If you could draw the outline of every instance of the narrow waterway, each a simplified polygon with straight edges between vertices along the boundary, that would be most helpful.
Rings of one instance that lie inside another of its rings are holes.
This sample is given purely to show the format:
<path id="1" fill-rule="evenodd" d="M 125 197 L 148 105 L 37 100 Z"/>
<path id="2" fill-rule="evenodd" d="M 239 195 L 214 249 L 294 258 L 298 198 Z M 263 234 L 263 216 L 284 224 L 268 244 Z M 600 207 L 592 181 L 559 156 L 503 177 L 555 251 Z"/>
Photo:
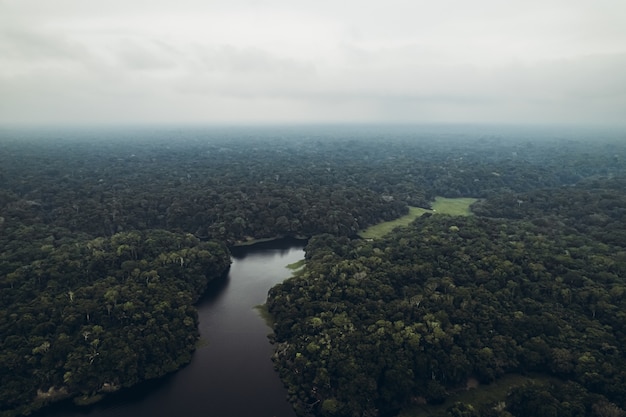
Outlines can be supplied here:
<path id="1" fill-rule="evenodd" d="M 296 241 L 278 241 L 233 249 L 233 263 L 227 277 L 211 284 L 207 292 L 198 305 L 202 342 L 189 365 L 181 370 L 161 380 L 152 382 L 112 395 L 100 403 L 88 408 L 79 408 L 65 404 L 54 406 L 37 416 L 54 417 L 139 417 L 143 416 L 160 417 L 180 416 L 195 417 L 296 417 L 286 398 L 286 391 L 273 368 L 271 360 L 272 347 L 268 341 L 267 336 L 270 330 L 254 307 L 265 302 L 268 290 L 291 274 L 286 265 L 297 262 L 304 257 L 303 244 Z"/>

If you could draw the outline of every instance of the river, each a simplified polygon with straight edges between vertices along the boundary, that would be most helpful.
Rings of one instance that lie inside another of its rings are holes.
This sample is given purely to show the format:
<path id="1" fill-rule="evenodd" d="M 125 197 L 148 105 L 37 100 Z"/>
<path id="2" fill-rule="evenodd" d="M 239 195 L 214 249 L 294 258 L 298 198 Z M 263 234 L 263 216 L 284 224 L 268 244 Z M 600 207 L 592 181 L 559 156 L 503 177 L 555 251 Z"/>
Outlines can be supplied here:
<path id="1" fill-rule="evenodd" d="M 296 417 L 286 398 L 287 393 L 274 369 L 271 361 L 272 347 L 267 338 L 270 330 L 254 307 L 265 302 L 268 290 L 291 274 L 286 265 L 296 262 L 304 258 L 303 243 L 296 241 L 277 241 L 233 249 L 233 261 L 228 276 L 212 283 L 198 305 L 200 329 L 202 341 L 189 365 L 175 373 L 157 381 L 151 381 L 109 396 L 99 403 L 86 408 L 80 408 L 67 403 L 55 405 L 36 415 L 42 417 L 139 417 L 143 416 L 160 417 L 182 416 L 193 417 Z"/>

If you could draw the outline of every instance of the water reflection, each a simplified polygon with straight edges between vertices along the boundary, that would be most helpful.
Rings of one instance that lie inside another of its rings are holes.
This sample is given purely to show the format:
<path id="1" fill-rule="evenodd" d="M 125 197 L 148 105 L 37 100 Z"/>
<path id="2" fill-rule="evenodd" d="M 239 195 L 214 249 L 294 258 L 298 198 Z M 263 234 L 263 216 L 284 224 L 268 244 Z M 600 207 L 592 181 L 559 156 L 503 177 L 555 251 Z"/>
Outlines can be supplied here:
<path id="1" fill-rule="evenodd" d="M 267 335 L 270 331 L 253 307 L 266 301 L 267 292 L 273 285 L 289 276 L 290 272 L 285 266 L 304 258 L 303 241 L 280 241 L 233 249 L 233 262 L 228 275 L 211 283 L 206 293 L 198 303 L 201 337 L 205 341 L 197 350 L 189 366 L 159 381 L 152 381 L 110 396 L 102 402 L 87 408 L 76 408 L 69 403 L 59 404 L 36 415 L 40 417 L 134 417 L 138 416 L 167 417 L 179 415 L 189 417 L 242 417 L 257 416 L 296 417 L 286 399 L 286 391 L 273 368 L 271 360 L 272 348 L 267 339 Z"/>
<path id="2" fill-rule="evenodd" d="M 306 240 L 293 238 L 286 238 L 282 239 L 274 240 L 264 242 L 260 242 L 250 246 L 240 246 L 231 248 L 232 258 L 241 260 L 249 256 L 270 251 L 279 255 L 280 256 L 287 256 L 292 249 L 297 248 L 303 248 L 306 244 Z"/>

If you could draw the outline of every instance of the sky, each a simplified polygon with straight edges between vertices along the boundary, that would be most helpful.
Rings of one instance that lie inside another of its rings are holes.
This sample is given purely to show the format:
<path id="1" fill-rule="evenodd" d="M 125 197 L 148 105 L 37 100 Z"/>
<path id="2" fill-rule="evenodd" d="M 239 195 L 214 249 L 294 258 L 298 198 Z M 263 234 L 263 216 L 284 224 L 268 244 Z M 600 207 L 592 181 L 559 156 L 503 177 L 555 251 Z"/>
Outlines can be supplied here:
<path id="1" fill-rule="evenodd" d="M 358 0 L 218 0 L 0 0 L 0 124 L 171 123 L 241 124 L 268 123 L 400 123 L 626 124 L 626 0 Z"/>

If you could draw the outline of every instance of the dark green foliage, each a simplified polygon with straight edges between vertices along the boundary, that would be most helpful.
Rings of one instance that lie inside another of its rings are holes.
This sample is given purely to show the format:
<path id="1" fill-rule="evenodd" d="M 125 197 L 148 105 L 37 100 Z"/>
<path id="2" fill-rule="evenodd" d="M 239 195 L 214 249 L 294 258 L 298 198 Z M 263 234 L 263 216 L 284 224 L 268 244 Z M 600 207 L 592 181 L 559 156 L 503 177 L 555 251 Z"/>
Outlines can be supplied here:
<path id="1" fill-rule="evenodd" d="M 503 135 L 483 134 L 462 129 L 454 136 L 434 129 L 425 135 L 414 129 L 327 130 L 302 128 L 298 129 L 212 130 L 188 130 L 182 136 L 178 130 L 151 133 L 148 140 L 142 137 L 147 132 L 107 130 L 95 133 L 65 132 L 48 139 L 49 133 L 35 131 L 30 137 L 13 140 L 6 138 L 0 145 L 0 205 L 5 221 L 19 221 L 25 224 L 44 223 L 98 236 L 134 229 L 158 228 L 195 234 L 199 237 L 218 239 L 232 243 L 250 238 L 265 238 L 280 235 L 313 235 L 321 232 L 350 237 L 370 225 L 407 214 L 406 204 L 426 208 L 436 195 L 448 197 L 487 197 L 571 184 L 593 175 L 624 175 L 625 167 L 618 162 L 626 158 L 626 151 L 621 143 L 605 140 L 604 146 L 588 147 L 585 142 L 541 137 L 532 131 L 519 131 L 523 136 L 515 141 Z"/>
<path id="2" fill-rule="evenodd" d="M 577 383 L 568 382 L 553 384 L 529 384 L 515 389 L 508 395 L 509 411 L 515 416 L 536 416 L 581 417 L 623 417 L 626 413 L 617 405 L 608 401 L 601 395 L 591 393 Z"/>
<path id="3" fill-rule="evenodd" d="M 223 245 L 212 242 L 201 242 L 193 236 L 157 230 L 118 233 L 108 238 L 87 239 L 83 236 L 68 237 L 66 231 L 37 226 L 12 229 L 2 236 L 3 247 L 10 248 L 2 253 L 3 265 L 7 269 L 0 282 L 0 333 L 7 336 L 0 339 L 0 411 L 27 406 L 37 397 L 33 408 L 59 398 L 108 392 L 174 371 L 189 361 L 197 339 L 197 314 L 192 304 L 204 290 L 209 281 L 222 275 L 230 264 L 229 252 Z M 21 241 L 20 249 L 12 252 L 10 242 Z"/>
<path id="4" fill-rule="evenodd" d="M 471 405 L 466 404 L 457 402 L 450 407 L 446 411 L 446 417 L 481 417 L 480 413 Z"/>
<path id="5" fill-rule="evenodd" d="M 474 204 L 473 209 L 476 214 L 494 217 L 498 217 L 515 219 L 530 218 L 536 226 L 540 227 L 548 234 L 555 225 L 567 226 L 582 234 L 588 235 L 601 242 L 622 247 L 626 246 L 626 196 L 623 191 L 626 187 L 626 180 L 622 179 L 601 180 L 597 179 L 581 183 L 578 188 L 579 192 L 573 193 L 566 188 L 534 190 L 523 194 L 510 194 L 502 195 Z"/>
<path id="6" fill-rule="evenodd" d="M 503 220 L 475 217 L 430 216 L 417 219 L 410 228 L 395 231 L 388 238 L 372 242 L 337 240 L 328 236 L 312 239 L 307 249 L 307 263 L 304 272 L 271 290 L 268 306 L 275 319 L 276 363 L 303 415 L 318 414 L 320 405 L 328 398 L 343 406 L 341 415 L 384 415 L 408 404 L 412 398 L 422 397 L 434 404 L 444 401 L 449 391 L 462 387 L 470 376 L 488 384 L 508 372 L 544 372 L 576 382 L 589 401 L 581 402 L 591 407 L 590 399 L 623 405 L 626 400 L 626 373 L 624 320 L 626 263 L 621 262 L 621 248 L 594 239 L 595 233 L 584 234 L 567 225 L 571 220 L 565 212 L 548 230 L 531 219 Z M 547 391 L 533 405 L 517 393 L 510 398 L 511 413 L 517 416 L 554 415 L 577 415 L 578 406 L 564 405 Z M 561 192 L 574 202 L 585 189 L 570 188 Z M 473 410 L 453 406 L 449 415 L 475 415 Z"/>
<path id="7" fill-rule="evenodd" d="M 440 402 L 470 375 L 488 383 L 508 371 L 542 370 L 573 381 L 598 397 L 595 414 L 611 412 L 610 402 L 623 405 L 625 313 L 624 184 L 626 149 L 623 142 L 605 140 L 590 148 L 584 140 L 535 139 L 533 130 L 518 130 L 516 140 L 465 125 L 451 134 L 434 127 L 422 135 L 414 129 L 375 128 L 198 130 L 149 132 L 134 129 L 54 132 L 0 130 L 0 410 L 26 411 L 62 397 L 104 392 L 170 372 L 188 361 L 197 335 L 196 314 L 192 305 L 210 279 L 221 274 L 229 263 L 224 244 L 280 236 L 310 236 L 305 273 L 271 291 L 270 308 L 276 316 L 277 362 L 300 415 L 315 412 L 327 416 L 392 414 L 413 399 Z M 474 206 L 477 214 L 509 220 L 421 218 L 413 228 L 373 243 L 349 241 L 361 228 L 406 214 L 407 204 L 426 208 L 435 195 L 450 197 L 490 197 Z M 473 412 L 459 405 L 448 410 L 454 415 Z M 558 188 L 586 181 L 585 188 Z"/>

